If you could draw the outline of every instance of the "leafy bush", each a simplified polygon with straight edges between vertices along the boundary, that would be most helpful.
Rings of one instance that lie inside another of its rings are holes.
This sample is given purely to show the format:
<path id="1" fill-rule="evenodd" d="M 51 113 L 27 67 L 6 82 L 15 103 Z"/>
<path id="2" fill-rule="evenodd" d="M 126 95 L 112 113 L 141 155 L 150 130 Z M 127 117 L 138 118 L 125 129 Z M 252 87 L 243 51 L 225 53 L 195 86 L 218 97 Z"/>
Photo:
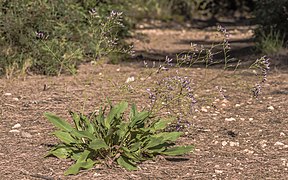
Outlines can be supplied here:
<path id="1" fill-rule="evenodd" d="M 150 159 L 160 154 L 173 156 L 180 155 L 190 152 L 192 150 L 192 146 L 174 146 L 177 139 L 181 136 L 182 132 L 162 132 L 171 121 L 171 120 L 158 119 L 156 120 L 151 118 L 149 112 L 147 111 L 138 112 L 135 105 L 132 106 L 128 119 L 126 120 L 124 113 L 128 105 L 126 102 L 122 102 L 117 105 L 110 105 L 110 110 L 106 116 L 105 113 L 105 108 L 100 110 L 97 114 L 95 112 L 90 116 L 86 116 L 72 112 L 71 113 L 75 127 L 74 128 L 69 124 L 55 115 L 48 113 L 45 114 L 49 121 L 55 125 L 59 130 L 53 133 L 62 143 L 51 149 L 47 156 L 51 155 L 60 158 L 71 158 L 77 162 L 65 171 L 65 175 L 73 174 L 77 174 L 80 169 L 88 169 L 93 167 L 97 163 L 106 162 L 108 165 L 116 161 L 119 165 L 128 170 L 137 170 L 137 163 Z"/>
<path id="2" fill-rule="evenodd" d="M 127 33 L 127 29 L 123 25 L 123 20 L 120 13 L 111 10 L 109 6 L 102 3 L 97 3 L 97 1 L 80 1 L 74 0 L 68 3 L 61 1 L 33 1 L 25 0 L 21 1 L 13 0 L 11 1 L 5 0 L 0 2 L 0 38 L 0 45 L 1 51 L 0 56 L 1 60 L 0 65 L 0 74 L 11 74 L 18 69 L 23 71 L 30 70 L 36 73 L 51 75 L 56 75 L 65 72 L 74 73 L 77 64 L 85 58 L 95 60 L 114 52 L 123 52 L 123 42 L 121 38 Z"/>
<path id="3" fill-rule="evenodd" d="M 277 41 L 281 40 L 283 37 L 284 43 L 287 42 L 288 38 L 287 30 L 288 24 L 288 0 L 280 0 L 276 1 L 270 0 L 264 0 L 262 1 L 256 1 L 255 15 L 257 24 L 259 24 L 259 26 L 256 30 L 255 32 L 257 40 L 261 43 L 261 41 L 265 43 L 267 39 L 271 39 L 272 38 Z"/>

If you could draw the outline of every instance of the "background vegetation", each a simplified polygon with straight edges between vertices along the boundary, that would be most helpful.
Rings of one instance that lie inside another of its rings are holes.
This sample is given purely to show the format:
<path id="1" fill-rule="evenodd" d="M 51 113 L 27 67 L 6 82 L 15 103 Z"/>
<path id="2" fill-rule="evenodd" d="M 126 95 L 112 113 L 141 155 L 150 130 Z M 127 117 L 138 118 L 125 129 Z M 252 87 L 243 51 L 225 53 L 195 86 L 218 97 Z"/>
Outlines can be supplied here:
<path id="1" fill-rule="evenodd" d="M 190 21 L 196 18 L 203 18 L 214 20 L 218 17 L 228 16 L 239 19 L 251 16 L 251 12 L 254 12 L 255 22 L 259 25 L 255 32 L 258 47 L 265 53 L 275 53 L 287 43 L 288 7 L 288 0 L 281 0 L 277 1 L 269 0 L 260 1 L 252 0 L 153 0 L 89 0 L 85 1 L 81 0 L 73 0 L 68 3 L 61 1 L 56 1 L 4 0 L 0 2 L 0 60 L 0 75 L 6 75 L 8 78 L 14 75 L 22 75 L 28 72 L 32 73 L 50 75 L 58 75 L 62 73 L 75 73 L 78 64 L 85 61 L 97 61 L 103 57 L 109 56 L 113 59 L 119 59 L 119 55 L 127 54 L 129 49 L 123 40 L 128 34 L 129 30 L 139 21 L 145 19 L 158 19 L 166 21 L 174 20 L 179 21 Z M 124 19 L 122 19 L 122 14 L 117 12 L 124 12 Z"/>

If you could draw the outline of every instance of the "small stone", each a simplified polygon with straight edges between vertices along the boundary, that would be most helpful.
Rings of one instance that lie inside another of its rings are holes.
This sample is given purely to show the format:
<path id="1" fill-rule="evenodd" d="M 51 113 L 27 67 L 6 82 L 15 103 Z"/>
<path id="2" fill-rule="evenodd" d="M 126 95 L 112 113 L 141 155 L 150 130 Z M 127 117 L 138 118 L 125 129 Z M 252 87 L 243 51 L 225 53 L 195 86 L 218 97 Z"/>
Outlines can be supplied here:
<path id="1" fill-rule="evenodd" d="M 245 121 L 245 118 L 240 118 L 241 121 Z"/>
<path id="2" fill-rule="evenodd" d="M 222 107 L 226 107 L 227 105 L 224 103 L 221 104 Z"/>
<path id="3" fill-rule="evenodd" d="M 225 118 L 225 121 L 231 122 L 232 121 L 236 121 L 236 119 L 232 117 L 230 118 Z"/>
<path id="4" fill-rule="evenodd" d="M 240 107 L 242 105 L 238 104 L 235 104 L 235 107 Z"/>
<path id="5" fill-rule="evenodd" d="M 21 136 L 25 138 L 32 138 L 32 135 L 30 133 L 26 132 L 21 132 Z"/>
<path id="6" fill-rule="evenodd" d="M 17 98 L 13 98 L 14 101 L 19 101 L 19 99 Z"/>
<path id="7" fill-rule="evenodd" d="M 226 146 L 228 143 L 226 141 L 222 141 L 221 145 L 222 143 L 222 146 Z"/>
<path id="8" fill-rule="evenodd" d="M 221 170 L 215 170 L 215 173 L 218 174 L 220 174 L 224 172 Z"/>
<path id="9" fill-rule="evenodd" d="M 99 75 L 100 76 L 104 75 L 100 72 Z"/>
<path id="10" fill-rule="evenodd" d="M 12 127 L 12 129 L 16 129 L 21 127 L 21 124 L 18 123 L 16 124 Z"/>
<path id="11" fill-rule="evenodd" d="M 7 96 L 11 96 L 13 94 L 11 93 L 6 93 L 3 95 Z"/>
<path id="12" fill-rule="evenodd" d="M 96 174 L 95 172 L 93 176 L 96 177 L 103 176 L 101 174 L 96 172 Z"/>
<path id="13" fill-rule="evenodd" d="M 239 146 L 239 142 L 229 142 L 229 143 L 231 147 L 238 146 Z"/>
<path id="14" fill-rule="evenodd" d="M 147 78 L 140 78 L 141 81 L 143 81 Z"/>
<path id="15" fill-rule="evenodd" d="M 280 135 L 281 136 L 285 136 L 285 133 L 281 132 Z"/>
<path id="16" fill-rule="evenodd" d="M 208 110 L 206 108 L 202 107 L 201 110 L 203 112 L 208 112 Z"/>
<path id="17" fill-rule="evenodd" d="M 271 100 L 273 98 L 274 97 L 270 97 L 266 98 Z"/>
<path id="18" fill-rule="evenodd" d="M 227 167 L 231 167 L 233 165 L 231 163 L 227 163 L 226 165 Z"/>
<path id="19" fill-rule="evenodd" d="M 249 118 L 249 121 L 253 121 L 254 119 L 253 118 Z"/>
<path id="20" fill-rule="evenodd" d="M 135 80 L 134 76 L 130 76 L 132 77 L 128 77 L 126 81 L 126 83 L 129 83 L 135 81 Z"/>
<path id="21" fill-rule="evenodd" d="M 273 145 L 276 146 L 284 146 L 284 143 L 280 142 L 277 142 Z"/>
<path id="22" fill-rule="evenodd" d="M 266 109 L 273 111 L 274 109 L 274 107 L 272 106 L 270 106 Z"/>
<path id="23" fill-rule="evenodd" d="M 245 149 L 244 152 L 251 155 L 255 152 L 254 151 L 247 149 Z"/>
<path id="24" fill-rule="evenodd" d="M 120 70 L 120 68 L 116 69 L 117 72 L 121 71 Z"/>
<path id="25" fill-rule="evenodd" d="M 20 131 L 16 129 L 12 129 L 14 130 L 11 130 L 8 132 L 13 133 L 20 133 Z"/>

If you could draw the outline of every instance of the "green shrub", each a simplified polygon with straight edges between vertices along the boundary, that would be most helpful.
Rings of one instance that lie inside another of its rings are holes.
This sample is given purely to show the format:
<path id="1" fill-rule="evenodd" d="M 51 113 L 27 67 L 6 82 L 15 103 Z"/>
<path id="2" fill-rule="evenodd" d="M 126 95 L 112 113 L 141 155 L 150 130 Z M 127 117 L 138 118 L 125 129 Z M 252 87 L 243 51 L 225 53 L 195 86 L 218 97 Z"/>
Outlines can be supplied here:
<path id="1" fill-rule="evenodd" d="M 271 41 L 271 37 L 273 42 L 281 42 L 282 38 L 284 43 L 288 41 L 287 26 L 288 28 L 288 0 L 280 0 L 276 1 L 270 0 L 264 0 L 262 1 L 256 1 L 255 15 L 256 19 L 256 23 L 259 25 L 255 32 L 256 38 L 260 43 L 264 42 L 265 43 L 267 39 Z M 280 43 L 275 43 L 278 44 Z"/>
<path id="2" fill-rule="evenodd" d="M 47 156 L 55 156 L 59 158 L 70 158 L 77 162 L 69 168 L 64 175 L 77 174 L 80 169 L 87 169 L 92 168 L 94 164 L 104 162 L 111 165 L 115 161 L 121 166 L 129 170 L 137 170 L 137 163 L 150 159 L 159 154 L 172 156 L 185 154 L 192 150 L 192 146 L 174 146 L 176 141 L 182 133 L 180 132 L 162 132 L 171 121 L 172 120 L 154 119 L 150 118 L 150 113 L 147 111 L 138 112 L 135 105 L 133 104 L 128 118 L 126 120 L 124 113 L 128 105 L 126 102 L 122 102 L 114 106 L 110 105 L 110 111 L 105 115 L 105 108 L 100 110 L 97 114 L 95 112 L 90 116 L 86 116 L 72 112 L 71 113 L 75 127 L 75 129 L 69 124 L 55 115 L 48 113 L 45 114 L 49 121 L 55 125 L 59 129 L 53 133 L 62 143 L 51 149 Z"/>
<path id="3" fill-rule="evenodd" d="M 112 11 L 108 5 L 94 1 L 80 1 L 74 0 L 67 3 L 63 1 L 32 1 L 26 0 L 20 1 L 14 0 L 10 1 L 0 1 L 0 23 L 0 45 L 1 49 L 0 60 L 0 74 L 13 74 L 13 70 L 26 68 L 36 73 L 51 75 L 56 75 L 65 72 L 74 73 L 78 63 L 84 60 L 95 60 L 114 52 L 123 52 L 123 43 L 122 39 L 127 32 L 127 28 L 124 28 L 123 21 L 121 14 L 116 11 Z"/>

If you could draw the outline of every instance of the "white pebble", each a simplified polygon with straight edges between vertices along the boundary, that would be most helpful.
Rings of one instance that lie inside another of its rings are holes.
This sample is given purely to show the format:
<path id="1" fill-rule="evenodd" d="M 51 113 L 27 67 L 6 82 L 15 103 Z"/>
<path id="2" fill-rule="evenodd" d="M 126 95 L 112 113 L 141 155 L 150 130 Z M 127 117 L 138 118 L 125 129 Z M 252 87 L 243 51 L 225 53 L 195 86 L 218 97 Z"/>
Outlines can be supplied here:
<path id="1" fill-rule="evenodd" d="M 231 122 L 232 121 L 236 121 L 236 119 L 232 117 L 230 118 L 225 118 L 225 121 Z"/>
<path id="2" fill-rule="evenodd" d="M 235 104 L 235 107 L 240 107 L 242 105 L 238 104 Z"/>
<path id="3" fill-rule="evenodd" d="M 218 174 L 220 174 L 224 172 L 221 170 L 215 170 L 215 173 Z"/>
<path id="4" fill-rule="evenodd" d="M 240 118 L 241 121 L 245 121 L 245 118 Z"/>
<path id="5" fill-rule="evenodd" d="M 284 146 L 284 143 L 280 142 L 277 142 L 273 145 L 276 146 Z"/>
<path id="6" fill-rule="evenodd" d="M 103 176 L 101 174 L 96 172 L 96 174 L 95 172 L 93 176 L 96 177 Z"/>
<path id="7" fill-rule="evenodd" d="M 201 110 L 203 112 L 208 112 L 208 110 L 206 108 L 202 107 Z"/>
<path id="8" fill-rule="evenodd" d="M 126 81 L 126 83 L 129 83 L 135 81 L 135 80 L 134 76 L 130 76 L 132 77 L 128 77 Z"/>
<path id="9" fill-rule="evenodd" d="M 251 155 L 255 152 L 253 151 L 248 149 L 244 149 L 246 150 L 242 150 L 246 153 Z"/>
<path id="10" fill-rule="evenodd" d="M 228 143 L 226 141 L 222 141 L 221 145 L 222 143 L 222 146 L 226 146 Z"/>
<path id="11" fill-rule="evenodd" d="M 120 68 L 116 69 L 117 72 L 121 71 L 120 70 Z"/>
<path id="12" fill-rule="evenodd" d="M 13 133 L 20 133 L 20 131 L 16 129 L 12 129 L 14 130 L 11 130 L 8 132 Z"/>
<path id="13" fill-rule="evenodd" d="M 253 118 L 249 118 L 249 121 L 253 121 L 255 119 Z"/>
<path id="14" fill-rule="evenodd" d="M 7 96 L 11 96 L 13 94 L 11 93 L 6 93 L 3 95 Z"/>
<path id="15" fill-rule="evenodd" d="M 280 135 L 281 136 L 285 136 L 285 133 L 281 132 Z"/>
<path id="16" fill-rule="evenodd" d="M 21 124 L 18 123 L 16 124 L 12 127 L 12 129 L 16 129 L 21 127 Z"/>
<path id="17" fill-rule="evenodd" d="M 19 99 L 17 98 L 13 98 L 14 101 L 19 101 Z"/>
<path id="18" fill-rule="evenodd" d="M 273 111 L 274 109 L 274 107 L 272 106 L 270 106 L 266 109 Z"/>
<path id="19" fill-rule="evenodd" d="M 238 146 L 239 146 L 239 142 L 229 142 L 229 143 L 231 147 Z"/>

